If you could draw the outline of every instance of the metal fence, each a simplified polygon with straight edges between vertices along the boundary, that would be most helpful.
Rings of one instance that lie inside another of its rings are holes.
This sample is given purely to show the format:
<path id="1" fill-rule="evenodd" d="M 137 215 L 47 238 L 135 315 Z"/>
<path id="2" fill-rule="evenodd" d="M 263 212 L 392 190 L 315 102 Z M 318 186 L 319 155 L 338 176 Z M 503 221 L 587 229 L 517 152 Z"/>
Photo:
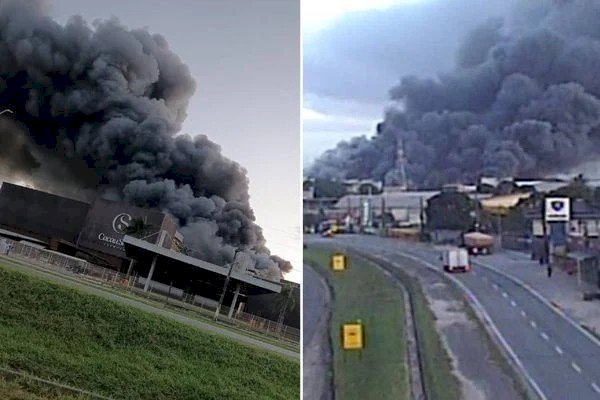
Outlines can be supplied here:
<path id="1" fill-rule="evenodd" d="M 96 285 L 109 286 L 114 289 L 120 290 L 177 308 L 200 314 L 206 317 L 213 317 L 218 303 L 214 300 L 190 293 L 179 288 L 154 281 L 150 282 L 148 293 L 143 291 L 146 279 L 136 275 L 129 275 L 93 264 L 85 260 L 48 250 L 36 245 L 4 239 L 0 239 L 0 253 L 10 258 L 24 260 L 34 265 Z M 300 330 L 268 319 L 244 312 L 241 308 L 234 309 L 229 319 L 229 307 L 221 306 L 219 321 L 225 324 L 234 326 L 241 329 L 266 335 L 280 341 L 287 342 L 293 345 L 298 345 L 300 341 Z"/>

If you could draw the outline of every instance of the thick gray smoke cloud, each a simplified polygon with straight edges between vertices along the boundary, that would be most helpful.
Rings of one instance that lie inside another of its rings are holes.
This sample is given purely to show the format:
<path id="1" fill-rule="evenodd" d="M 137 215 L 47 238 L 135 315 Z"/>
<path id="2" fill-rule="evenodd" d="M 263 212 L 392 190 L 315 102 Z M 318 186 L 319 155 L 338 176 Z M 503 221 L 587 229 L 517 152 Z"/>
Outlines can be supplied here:
<path id="1" fill-rule="evenodd" d="M 585 161 L 597 159 L 600 146 L 600 4 L 598 0 L 533 0 L 520 7 L 512 20 L 491 19 L 468 35 L 457 54 L 456 65 L 453 70 L 434 79 L 424 79 L 406 76 L 389 92 L 396 106 L 388 110 L 373 139 L 357 138 L 324 153 L 309 171 L 312 175 L 323 178 L 372 177 L 396 184 L 402 175 L 396 169 L 397 146 L 402 145 L 406 156 L 406 169 L 409 180 L 415 185 L 434 187 L 444 183 L 475 180 L 481 175 L 506 176 L 538 176 L 570 169 Z"/>
<path id="2" fill-rule="evenodd" d="M 176 135 L 186 115 L 187 104 L 195 89 L 195 84 L 186 65 L 170 50 L 165 38 L 142 29 L 128 30 L 116 20 L 98 22 L 91 27 L 79 17 L 72 17 L 63 27 L 45 15 L 43 2 L 0 0 L 0 108 L 9 108 L 15 112 L 15 122 L 0 121 L 0 174 L 30 181 L 37 187 L 65 194 L 77 193 L 79 197 L 102 196 L 124 200 L 139 206 L 157 207 L 175 216 L 183 227 L 187 244 L 206 260 L 220 264 L 232 261 L 236 248 L 243 248 L 251 268 L 278 279 L 280 269 L 289 270 L 289 265 L 270 255 L 249 203 L 247 172 L 238 164 L 222 156 L 220 147 L 203 136 Z"/>

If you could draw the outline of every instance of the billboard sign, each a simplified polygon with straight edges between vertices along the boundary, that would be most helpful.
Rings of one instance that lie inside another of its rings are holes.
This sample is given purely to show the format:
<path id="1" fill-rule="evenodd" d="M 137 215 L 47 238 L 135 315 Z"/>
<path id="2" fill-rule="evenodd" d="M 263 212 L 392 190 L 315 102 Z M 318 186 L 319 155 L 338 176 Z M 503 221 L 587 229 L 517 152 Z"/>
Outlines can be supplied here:
<path id="1" fill-rule="evenodd" d="M 555 197 L 550 197 L 545 199 L 545 207 L 544 218 L 546 222 L 568 222 L 570 219 L 570 199 L 562 197 L 561 198 Z"/>

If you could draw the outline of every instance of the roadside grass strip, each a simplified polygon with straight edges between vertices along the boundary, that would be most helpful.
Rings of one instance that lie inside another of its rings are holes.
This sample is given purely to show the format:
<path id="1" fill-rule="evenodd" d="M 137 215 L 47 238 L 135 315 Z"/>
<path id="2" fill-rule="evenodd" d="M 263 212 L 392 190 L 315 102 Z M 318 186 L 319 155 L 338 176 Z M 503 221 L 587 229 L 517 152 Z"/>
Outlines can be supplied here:
<path id="1" fill-rule="evenodd" d="M 298 399 L 300 395 L 300 367 L 298 362 L 264 351 L 239 344 L 232 340 L 204 332 L 177 322 L 58 284 L 5 269 L 0 264 L 0 367 L 21 372 L 31 376 L 116 399 L 254 399 Z M 67 391 L 53 397 L 49 395 L 50 389 L 39 384 L 10 378 L 2 374 L 0 380 L 0 398 L 29 399 L 79 398 L 77 394 Z"/>
<path id="2" fill-rule="evenodd" d="M 461 398 L 460 384 L 453 372 L 452 361 L 446 350 L 436 326 L 436 318 L 431 309 L 419 283 L 414 277 L 398 269 L 398 273 L 402 282 L 413 298 L 414 315 L 419 337 L 418 343 L 423 365 L 423 374 L 424 384 L 428 399 L 451 400 L 457 400 Z"/>
<path id="3" fill-rule="evenodd" d="M 385 274 L 369 265 L 357 257 L 349 256 L 349 267 L 346 271 L 334 272 L 329 269 L 329 259 L 332 251 L 311 248 L 304 251 L 304 261 L 314 267 L 316 271 L 326 278 L 332 290 L 332 305 L 331 334 L 333 350 L 333 366 L 335 398 L 347 400 L 358 399 L 410 399 L 410 391 L 407 364 L 407 351 L 403 294 Z M 356 350 L 342 350 L 340 328 L 343 323 L 360 320 L 365 326 L 365 347 L 362 351 Z"/>

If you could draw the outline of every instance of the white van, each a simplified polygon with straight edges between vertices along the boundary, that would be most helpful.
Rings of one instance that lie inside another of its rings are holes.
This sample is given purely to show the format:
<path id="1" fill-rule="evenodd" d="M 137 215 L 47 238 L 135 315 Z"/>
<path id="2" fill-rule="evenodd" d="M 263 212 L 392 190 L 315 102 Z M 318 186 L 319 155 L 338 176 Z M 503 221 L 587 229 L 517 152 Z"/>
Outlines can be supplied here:
<path id="1" fill-rule="evenodd" d="M 467 272 L 471 270 L 471 266 L 469 258 L 468 250 L 463 248 L 450 248 L 443 251 L 441 258 L 444 271 L 449 272 L 460 271 Z"/>

